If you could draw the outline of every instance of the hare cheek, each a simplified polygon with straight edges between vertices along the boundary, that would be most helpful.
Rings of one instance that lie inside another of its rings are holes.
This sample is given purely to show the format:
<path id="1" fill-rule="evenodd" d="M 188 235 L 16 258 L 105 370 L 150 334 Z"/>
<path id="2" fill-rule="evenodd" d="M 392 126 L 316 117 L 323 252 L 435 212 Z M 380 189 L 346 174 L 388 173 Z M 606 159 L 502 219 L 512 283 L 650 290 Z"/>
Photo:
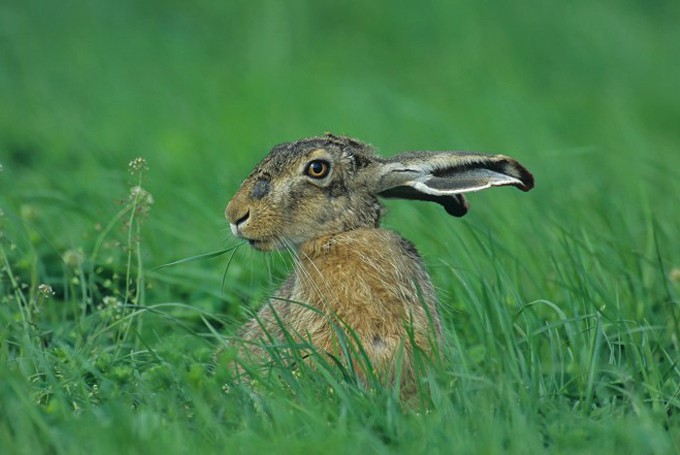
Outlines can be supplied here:
<path id="1" fill-rule="evenodd" d="M 256 200 L 262 199 L 264 197 L 269 193 L 270 189 L 270 181 L 264 178 L 260 178 L 255 184 L 251 192 L 251 197 Z"/>

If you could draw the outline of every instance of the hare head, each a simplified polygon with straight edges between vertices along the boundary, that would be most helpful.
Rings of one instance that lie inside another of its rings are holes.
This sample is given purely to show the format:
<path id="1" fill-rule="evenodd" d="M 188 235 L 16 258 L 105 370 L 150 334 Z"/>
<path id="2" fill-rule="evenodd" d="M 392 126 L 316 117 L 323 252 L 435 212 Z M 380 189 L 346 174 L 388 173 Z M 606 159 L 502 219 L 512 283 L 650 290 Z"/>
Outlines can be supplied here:
<path id="1" fill-rule="evenodd" d="M 469 207 L 462 193 L 476 191 L 495 186 L 513 185 L 526 192 L 533 187 L 533 176 L 521 165 L 510 157 L 464 152 L 408 152 L 389 158 L 376 156 L 371 147 L 351 138 L 327 134 L 320 137 L 309 138 L 276 146 L 256 167 L 243 183 L 227 206 L 226 215 L 234 235 L 246 239 L 255 249 L 268 250 L 283 248 L 294 248 L 312 239 L 360 228 L 378 227 L 383 209 L 378 197 L 397 198 L 437 202 L 452 216 L 464 216 Z"/>

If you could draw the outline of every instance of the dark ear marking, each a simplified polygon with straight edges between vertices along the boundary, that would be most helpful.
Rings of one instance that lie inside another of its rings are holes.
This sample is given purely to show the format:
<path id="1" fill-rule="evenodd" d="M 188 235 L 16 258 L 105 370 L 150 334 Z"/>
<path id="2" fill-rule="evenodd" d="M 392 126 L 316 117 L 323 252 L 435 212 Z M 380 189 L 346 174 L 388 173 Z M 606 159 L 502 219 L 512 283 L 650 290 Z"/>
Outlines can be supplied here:
<path id="1" fill-rule="evenodd" d="M 515 160 L 504 155 L 489 155 L 465 152 L 408 152 L 381 162 L 381 167 L 376 178 L 376 194 L 384 197 L 435 202 L 443 206 L 450 215 L 463 216 L 468 212 L 468 204 L 462 194 L 499 186 L 514 186 L 524 191 L 529 191 L 534 185 L 534 179 L 531 173 Z"/>
<path id="2" fill-rule="evenodd" d="M 420 192 L 409 186 L 399 186 L 380 193 L 380 196 L 387 198 L 394 198 L 425 201 L 438 203 L 443 206 L 447 213 L 456 217 L 462 217 L 469 211 L 469 205 L 463 194 L 458 194 L 450 196 L 441 196 L 431 195 Z"/>
<path id="3" fill-rule="evenodd" d="M 463 175 L 468 174 L 477 174 L 481 178 L 484 173 L 488 178 L 493 173 L 509 176 L 516 178 L 519 182 L 509 183 L 509 185 L 515 186 L 523 191 L 528 191 L 534 187 L 534 176 L 516 161 L 510 158 L 498 154 L 497 160 L 487 160 L 457 164 L 450 167 L 445 167 L 437 169 L 433 169 L 432 173 L 433 177 L 448 178 L 455 174 Z M 493 184 L 490 186 L 502 186 Z"/>

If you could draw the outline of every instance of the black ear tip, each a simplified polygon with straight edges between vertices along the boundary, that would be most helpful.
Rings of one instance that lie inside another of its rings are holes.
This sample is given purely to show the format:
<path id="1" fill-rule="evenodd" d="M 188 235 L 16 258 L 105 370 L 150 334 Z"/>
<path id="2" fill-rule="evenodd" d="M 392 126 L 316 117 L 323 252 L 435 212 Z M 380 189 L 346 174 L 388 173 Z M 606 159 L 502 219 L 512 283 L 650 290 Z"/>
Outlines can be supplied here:
<path id="1" fill-rule="evenodd" d="M 522 166 L 518 164 L 517 169 L 519 175 L 517 176 L 522 183 L 523 184 L 517 186 L 521 191 L 527 192 L 534 188 L 534 177 L 532 173 Z"/>
<path id="2" fill-rule="evenodd" d="M 455 217 L 461 217 L 467 214 L 469 208 L 469 204 L 465 198 L 461 195 L 454 195 L 450 197 L 444 197 L 438 201 L 445 209 L 447 213 Z"/>

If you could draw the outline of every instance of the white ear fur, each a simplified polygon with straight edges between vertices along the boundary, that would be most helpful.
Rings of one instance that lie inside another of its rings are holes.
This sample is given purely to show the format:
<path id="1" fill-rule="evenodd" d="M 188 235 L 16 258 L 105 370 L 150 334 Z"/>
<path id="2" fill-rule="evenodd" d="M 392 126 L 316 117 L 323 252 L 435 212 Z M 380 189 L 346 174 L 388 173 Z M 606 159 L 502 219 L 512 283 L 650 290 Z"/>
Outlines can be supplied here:
<path id="1" fill-rule="evenodd" d="M 477 191 L 497 186 L 515 186 L 524 191 L 529 191 L 534 185 L 533 177 L 523 166 L 513 159 L 502 155 L 488 155 L 465 152 L 408 152 L 384 161 L 377 184 L 377 194 L 387 197 L 432 201 L 443 205 L 452 216 L 463 216 L 467 211 L 468 207 L 462 193 Z"/>

